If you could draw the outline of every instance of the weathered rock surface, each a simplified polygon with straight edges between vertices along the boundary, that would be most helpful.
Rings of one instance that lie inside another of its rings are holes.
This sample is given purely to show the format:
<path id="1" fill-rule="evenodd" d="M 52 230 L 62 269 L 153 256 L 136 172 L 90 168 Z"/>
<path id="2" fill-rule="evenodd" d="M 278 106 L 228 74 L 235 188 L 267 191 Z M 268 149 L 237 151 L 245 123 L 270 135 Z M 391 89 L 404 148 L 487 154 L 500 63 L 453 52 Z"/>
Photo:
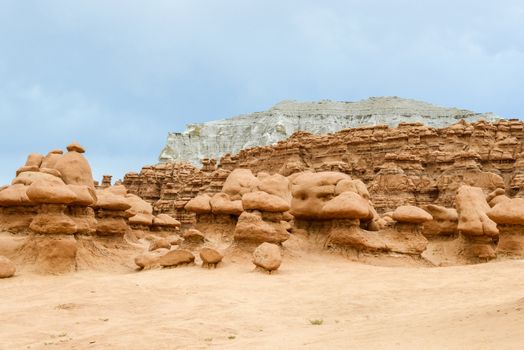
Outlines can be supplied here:
<path id="1" fill-rule="evenodd" d="M 480 114 L 465 110 L 438 107 L 427 103 L 395 97 L 379 97 L 355 102 L 339 102 L 326 100 L 317 102 L 284 101 L 274 106 L 270 110 L 202 124 L 190 124 L 183 133 L 169 133 L 166 145 L 159 158 L 161 162 L 187 162 L 199 167 L 202 158 L 211 158 L 218 159 L 228 153 L 233 154 L 250 147 L 271 145 L 290 136 L 297 131 L 305 131 L 317 134 L 333 133 L 342 129 L 367 125 L 387 124 L 394 127 L 402 122 L 421 122 L 431 127 L 443 127 L 451 125 L 459 119 L 471 122 L 481 119 L 496 120 L 497 116 L 490 114 Z"/>
<path id="2" fill-rule="evenodd" d="M 205 247 L 200 250 L 199 254 L 202 261 L 202 266 L 205 267 L 211 267 L 215 268 L 222 260 L 223 259 L 223 255 L 221 253 L 214 249 Z"/>
<path id="3" fill-rule="evenodd" d="M 0 256 L 0 278 L 7 278 L 11 277 L 15 274 L 16 270 L 16 266 L 15 265 L 12 261 L 7 258 L 3 256 Z"/>
<path id="4" fill-rule="evenodd" d="M 280 267 L 282 260 L 281 250 L 279 246 L 275 244 L 265 242 L 258 246 L 253 253 L 253 262 L 256 266 L 265 270 L 270 273 L 276 270 Z"/>
<path id="5" fill-rule="evenodd" d="M 159 259 L 159 264 L 163 267 L 175 267 L 180 265 L 194 263 L 195 257 L 191 252 L 186 250 L 179 249 L 177 250 L 171 251 L 163 255 Z"/>

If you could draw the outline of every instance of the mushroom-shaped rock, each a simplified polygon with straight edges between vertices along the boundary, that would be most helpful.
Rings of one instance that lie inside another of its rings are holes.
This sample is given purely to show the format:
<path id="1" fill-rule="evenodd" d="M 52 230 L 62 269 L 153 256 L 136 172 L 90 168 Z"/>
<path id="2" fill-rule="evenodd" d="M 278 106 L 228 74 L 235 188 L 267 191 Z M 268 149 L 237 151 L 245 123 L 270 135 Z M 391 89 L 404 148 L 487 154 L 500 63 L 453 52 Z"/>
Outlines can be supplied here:
<path id="1" fill-rule="evenodd" d="M 369 200 L 370 196 L 366 186 L 361 180 L 343 179 L 338 182 L 335 187 L 335 194 L 340 194 L 348 191 L 353 192 L 360 195 L 363 199 Z"/>
<path id="2" fill-rule="evenodd" d="M 0 278 L 7 278 L 11 277 L 15 274 L 16 270 L 16 267 L 12 261 L 7 258 L 3 256 L 0 256 Z"/>
<path id="3" fill-rule="evenodd" d="M 235 228 L 235 232 L 234 236 L 236 241 L 266 242 L 279 243 L 288 239 L 290 235 L 287 231 L 285 226 L 280 222 L 276 223 L 264 221 L 260 214 L 244 212 L 239 217 L 238 222 Z"/>
<path id="4" fill-rule="evenodd" d="M 421 224 L 425 222 L 433 219 L 432 215 L 426 211 L 422 209 L 415 206 L 407 205 L 403 205 L 396 208 L 392 215 L 393 219 L 399 222 L 418 224 Z"/>
<path id="5" fill-rule="evenodd" d="M 76 141 L 75 141 L 68 145 L 66 149 L 70 152 L 72 152 L 85 153 L 85 149 Z"/>
<path id="6" fill-rule="evenodd" d="M 335 196 L 335 187 L 340 180 L 350 180 L 349 176 L 345 174 L 336 172 L 323 172 L 315 173 L 305 172 L 295 176 L 292 181 L 292 189 L 291 214 L 297 218 L 302 219 L 325 219 L 322 212 L 324 204 Z"/>
<path id="7" fill-rule="evenodd" d="M 497 224 L 520 225 L 524 225 L 524 198 L 512 198 L 497 204 L 492 208 L 486 212 L 487 216 Z"/>
<path id="8" fill-rule="evenodd" d="M 499 231 L 495 222 L 490 219 L 486 213 L 491 209 L 486 201 L 485 196 L 481 188 L 463 185 L 459 189 L 455 201 L 459 218 L 458 229 L 463 246 L 460 254 L 468 259 L 472 259 L 475 261 L 495 258 L 496 254 L 494 249 L 498 240 Z"/>
<path id="9" fill-rule="evenodd" d="M 119 211 L 123 211 L 127 210 L 132 207 L 129 202 L 125 197 L 118 195 L 113 194 L 112 192 L 107 189 L 102 190 L 96 190 L 97 202 L 93 206 L 96 208 Z"/>
<path id="10" fill-rule="evenodd" d="M 261 268 L 270 273 L 276 270 L 280 267 L 282 260 L 281 251 L 279 246 L 275 244 L 264 242 L 256 248 L 253 254 L 253 262 L 257 267 Z"/>
<path id="11" fill-rule="evenodd" d="M 163 255 L 167 253 L 166 251 L 162 249 L 158 249 L 153 251 L 141 254 L 135 257 L 134 261 L 137 266 L 141 269 L 149 269 L 155 267 L 159 267 L 160 265 L 160 259 Z"/>
<path id="12" fill-rule="evenodd" d="M 68 187 L 71 191 L 75 193 L 77 197 L 74 201 L 70 203 L 71 205 L 88 206 L 92 205 L 92 204 L 96 203 L 97 199 L 96 193 L 94 189 L 90 187 L 83 185 L 68 185 Z"/>
<path id="13" fill-rule="evenodd" d="M 74 202 L 78 197 L 73 191 L 58 178 L 53 177 L 53 180 L 45 179 L 39 179 L 32 183 L 27 189 L 26 193 L 29 199 L 30 200 L 36 203 L 57 204 L 68 204 Z"/>
<path id="14" fill-rule="evenodd" d="M 191 252 L 186 250 L 178 249 L 179 250 L 174 250 L 167 253 L 159 258 L 159 264 L 163 267 L 175 267 L 184 264 L 189 264 L 194 262 L 195 258 Z"/>
<path id="15" fill-rule="evenodd" d="M 153 225 L 157 226 L 179 228 L 181 225 L 180 221 L 177 220 L 170 216 L 170 215 L 161 213 L 154 217 L 153 221 Z"/>
<path id="16" fill-rule="evenodd" d="M 159 249 L 164 248 L 169 250 L 171 246 L 171 244 L 168 239 L 164 238 L 160 238 L 162 239 L 156 239 L 151 242 L 149 246 L 149 251 L 153 251 Z"/>
<path id="17" fill-rule="evenodd" d="M 202 261 L 202 267 L 216 267 L 218 263 L 222 262 L 223 256 L 221 253 L 214 249 L 205 247 L 207 248 L 202 248 L 199 253 L 200 257 Z"/>
<path id="18" fill-rule="evenodd" d="M 463 185 L 459 189 L 456 198 L 456 203 L 459 220 L 458 229 L 461 233 L 472 236 L 497 236 L 498 234 L 496 223 L 489 218 L 486 213 L 490 210 L 490 208 L 486 201 L 485 196 L 481 188 Z"/>
<path id="19" fill-rule="evenodd" d="M 258 210 L 270 212 L 284 212 L 289 210 L 290 206 L 288 202 L 280 197 L 275 195 L 272 195 L 262 191 L 257 191 L 253 192 L 247 193 L 242 196 L 242 204 L 244 209 L 254 210 Z"/>
<path id="20" fill-rule="evenodd" d="M 229 195 L 231 200 L 239 200 L 243 195 L 256 189 L 260 182 L 253 174 L 250 169 L 234 169 L 227 178 L 221 191 Z"/>
<path id="21" fill-rule="evenodd" d="M 185 243 L 194 244 L 200 244 L 205 242 L 205 236 L 199 231 L 195 229 L 190 229 L 183 234 L 184 241 Z"/>
<path id="22" fill-rule="evenodd" d="M 211 213 L 210 197 L 206 194 L 202 195 L 200 195 L 188 201 L 184 208 L 185 210 L 199 214 Z"/>
<path id="23" fill-rule="evenodd" d="M 213 214 L 219 214 L 236 215 L 236 216 L 240 215 L 243 211 L 242 201 L 238 200 L 232 201 L 226 193 L 216 193 L 210 200 L 210 204 Z"/>
<path id="24" fill-rule="evenodd" d="M 453 235 L 457 233 L 458 217 L 456 209 L 452 208 L 447 208 L 439 205 L 429 204 L 422 208 L 432 215 L 433 220 L 424 223 L 423 232 L 424 236 L 436 236 L 440 235 L 449 236 Z"/>
<path id="25" fill-rule="evenodd" d="M 35 203 L 28 199 L 26 192 L 27 187 L 22 184 L 16 184 L 14 185 L 8 186 L 0 190 L 0 206 L 17 206 L 34 205 Z"/>
<path id="26" fill-rule="evenodd" d="M 70 151 L 59 158 L 53 166 L 48 166 L 49 168 L 53 168 L 59 171 L 62 176 L 63 181 L 67 184 L 78 185 L 83 185 L 94 188 L 94 184 L 91 167 L 85 157 L 80 153 L 76 151 Z"/>
<path id="27" fill-rule="evenodd" d="M 278 196 L 285 200 L 288 204 L 291 200 L 291 195 L 290 184 L 289 180 L 285 177 L 279 174 L 270 175 L 266 173 L 260 173 L 256 175 L 259 180 L 258 190 L 265 192 L 272 195 Z"/>
<path id="28" fill-rule="evenodd" d="M 145 201 L 139 197 L 135 195 L 131 194 L 127 194 L 125 197 L 128 202 L 131 206 L 126 212 L 130 215 L 129 220 L 130 224 L 142 225 L 151 226 L 153 222 L 153 210 L 151 204 Z"/>
<path id="29" fill-rule="evenodd" d="M 358 219 L 367 218 L 369 215 L 369 202 L 361 197 L 361 196 L 354 192 L 344 192 L 334 198 L 326 202 L 322 209 L 322 216 L 327 219 Z"/>

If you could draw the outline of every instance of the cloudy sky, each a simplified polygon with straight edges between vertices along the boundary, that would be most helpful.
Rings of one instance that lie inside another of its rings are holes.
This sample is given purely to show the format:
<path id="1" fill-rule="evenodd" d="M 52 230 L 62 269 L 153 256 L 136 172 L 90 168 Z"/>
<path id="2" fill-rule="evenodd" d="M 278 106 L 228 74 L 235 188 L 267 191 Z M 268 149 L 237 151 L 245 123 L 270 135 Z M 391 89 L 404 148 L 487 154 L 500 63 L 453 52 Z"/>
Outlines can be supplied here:
<path id="1" fill-rule="evenodd" d="M 506 117 L 524 117 L 524 1 L 447 1 L 369 0 L 365 1 L 251 0 L 167 0 L 137 1 L 129 0 L 40 1 L 0 0 L 0 184 L 8 183 L 30 152 L 47 153 L 50 149 L 63 148 L 74 138 L 84 145 L 96 178 L 106 173 L 120 179 L 126 171 L 138 171 L 142 165 L 155 163 L 169 131 L 182 131 L 186 123 L 207 121 L 265 109 L 284 99 L 311 100 L 328 99 L 353 101 L 373 96 L 393 95 L 424 100 L 440 105 L 466 108 L 481 112 L 491 111 Z"/>

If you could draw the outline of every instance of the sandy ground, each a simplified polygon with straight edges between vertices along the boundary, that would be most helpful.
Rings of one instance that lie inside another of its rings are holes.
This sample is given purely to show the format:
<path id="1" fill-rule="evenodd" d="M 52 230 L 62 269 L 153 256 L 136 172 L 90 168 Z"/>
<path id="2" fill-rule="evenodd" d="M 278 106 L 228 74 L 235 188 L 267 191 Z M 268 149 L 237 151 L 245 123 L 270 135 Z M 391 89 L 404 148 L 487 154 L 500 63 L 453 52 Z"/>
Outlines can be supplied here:
<path id="1" fill-rule="evenodd" d="M 379 267 L 349 261 L 341 256 L 326 254 L 311 254 L 305 259 L 287 259 L 277 273 L 269 275 L 254 271 L 248 263 L 228 263 L 213 271 L 192 266 L 173 269 L 123 273 L 108 273 L 84 271 L 62 276 L 43 276 L 26 274 L 0 281 L 0 349 L 168 349 L 300 349 L 524 349 L 524 260 L 514 260 L 470 266 L 433 268 L 419 267 Z"/>

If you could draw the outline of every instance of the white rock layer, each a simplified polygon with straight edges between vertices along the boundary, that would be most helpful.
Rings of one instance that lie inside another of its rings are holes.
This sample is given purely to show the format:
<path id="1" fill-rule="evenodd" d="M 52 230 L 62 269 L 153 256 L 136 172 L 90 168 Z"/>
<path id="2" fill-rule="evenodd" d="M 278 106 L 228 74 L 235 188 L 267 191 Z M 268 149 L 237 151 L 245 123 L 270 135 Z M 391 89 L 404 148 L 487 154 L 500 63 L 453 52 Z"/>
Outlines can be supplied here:
<path id="1" fill-rule="evenodd" d="M 199 124 L 189 124 L 184 132 L 169 132 L 166 146 L 159 157 L 159 162 L 188 162 L 198 167 L 202 158 L 211 158 L 218 159 L 228 153 L 234 154 L 246 148 L 273 144 L 290 136 L 297 131 L 306 131 L 316 134 L 325 134 L 352 127 L 385 124 L 393 127 L 402 122 L 420 122 L 427 126 L 439 128 L 451 125 L 462 119 L 468 122 L 476 121 L 482 118 L 488 121 L 500 119 L 497 115 L 490 113 L 480 113 L 454 108 L 439 107 L 425 102 L 395 97 L 372 97 L 368 99 L 354 102 L 341 102 L 326 100 L 315 102 L 282 101 L 267 111 Z"/>

